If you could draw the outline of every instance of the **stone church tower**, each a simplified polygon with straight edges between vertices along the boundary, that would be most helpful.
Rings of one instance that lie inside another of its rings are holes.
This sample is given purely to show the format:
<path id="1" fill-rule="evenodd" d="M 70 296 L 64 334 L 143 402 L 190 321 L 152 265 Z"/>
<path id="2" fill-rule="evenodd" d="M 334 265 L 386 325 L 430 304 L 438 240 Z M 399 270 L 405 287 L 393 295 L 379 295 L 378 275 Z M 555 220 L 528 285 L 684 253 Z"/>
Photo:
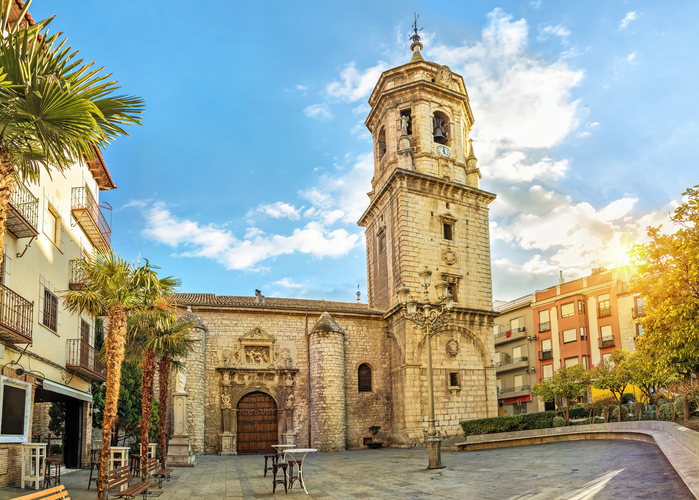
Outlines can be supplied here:
<path id="1" fill-rule="evenodd" d="M 421 443 L 427 411 L 425 335 L 401 315 L 396 290 L 404 283 L 419 300 L 421 288 L 418 273 L 426 266 L 433 271 L 433 281 L 445 280 L 455 300 L 455 310 L 449 322 L 438 330 L 433 336 L 436 418 L 439 431 L 452 435 L 458 431 L 458 420 L 497 416 L 497 404 L 492 330 L 493 322 L 488 205 L 496 196 L 479 189 L 480 173 L 469 136 L 474 120 L 463 78 L 451 72 L 448 67 L 423 60 L 422 46 L 417 35 L 411 47 L 413 54 L 409 63 L 383 72 L 369 99 L 371 110 L 365 124 L 373 135 L 375 166 L 369 207 L 358 222 L 366 231 L 369 307 L 386 311 L 388 336 L 392 338 L 392 440 L 407 445 Z"/>
<path id="2" fill-rule="evenodd" d="M 369 304 L 266 297 L 257 289 L 254 296 L 221 296 L 205 293 L 181 293 L 176 299 L 190 309 L 187 318 L 196 322 L 197 349 L 183 361 L 188 371 L 172 394 L 177 400 L 173 440 L 182 463 L 194 464 L 192 455 L 207 454 L 270 453 L 274 444 L 283 443 L 315 448 L 325 452 L 367 447 L 374 439 L 369 428 L 381 427 L 377 437 L 388 446 L 422 446 L 427 425 L 428 406 L 426 337 L 402 316 L 395 290 L 405 284 L 420 298 L 418 273 L 426 266 L 433 271 L 433 281 L 446 281 L 456 304 L 449 321 L 432 333 L 436 427 L 442 437 L 460 435 L 460 420 L 497 416 L 494 354 L 488 206 L 496 196 L 479 189 L 480 172 L 468 137 L 474 120 L 462 77 L 422 57 L 419 38 L 413 41 L 411 62 L 383 73 L 370 98 L 371 111 L 365 123 L 374 137 L 375 169 L 368 208 L 358 223 L 366 229 Z"/>

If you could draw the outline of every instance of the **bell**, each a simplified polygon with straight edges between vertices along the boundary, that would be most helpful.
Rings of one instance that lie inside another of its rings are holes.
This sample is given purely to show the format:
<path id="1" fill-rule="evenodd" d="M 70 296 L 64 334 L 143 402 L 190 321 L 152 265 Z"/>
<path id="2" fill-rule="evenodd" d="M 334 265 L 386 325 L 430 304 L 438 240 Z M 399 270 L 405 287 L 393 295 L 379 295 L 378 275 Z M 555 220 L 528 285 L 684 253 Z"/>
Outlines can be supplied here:
<path id="1" fill-rule="evenodd" d="M 440 139 L 445 139 L 446 141 L 446 137 L 443 133 L 441 126 L 439 126 L 434 128 L 433 135 L 435 140 Z"/>

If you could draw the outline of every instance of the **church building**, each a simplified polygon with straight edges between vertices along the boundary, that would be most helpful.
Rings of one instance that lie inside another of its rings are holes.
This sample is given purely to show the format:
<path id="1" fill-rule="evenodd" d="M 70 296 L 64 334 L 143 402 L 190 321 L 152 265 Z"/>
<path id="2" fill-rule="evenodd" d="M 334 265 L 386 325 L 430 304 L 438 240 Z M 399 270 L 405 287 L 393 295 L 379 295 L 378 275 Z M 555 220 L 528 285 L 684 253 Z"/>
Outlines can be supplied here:
<path id="1" fill-rule="evenodd" d="M 410 62 L 383 72 L 369 99 L 371 110 L 365 122 L 372 135 L 374 146 L 374 169 L 368 207 L 358 222 L 366 230 L 368 304 L 264 297 L 258 290 L 252 297 L 183 293 L 177 297 L 195 323 L 196 349 L 184 362 L 187 373 L 173 390 L 173 406 L 186 408 L 184 421 L 174 421 L 173 443 L 190 447 L 189 455 L 255 453 L 271 450 L 271 444 L 288 443 L 325 452 L 365 447 L 372 439 L 369 427 L 380 426 L 376 439 L 389 446 L 408 447 L 423 444 L 428 422 L 428 360 L 425 333 L 404 316 L 396 292 L 404 284 L 418 301 L 423 301 L 419 273 L 426 267 L 432 271 L 432 284 L 444 280 L 455 303 L 448 321 L 435 330 L 431 336 L 437 433 L 443 438 L 459 434 L 461 420 L 498 416 L 494 355 L 492 294 L 488 206 L 496 196 L 479 188 L 481 175 L 469 136 L 474 120 L 463 78 L 445 66 L 424 60 L 416 32 Z M 171 459 L 176 461 L 177 451 L 171 448 Z M 431 286 L 431 300 L 437 299 Z"/>

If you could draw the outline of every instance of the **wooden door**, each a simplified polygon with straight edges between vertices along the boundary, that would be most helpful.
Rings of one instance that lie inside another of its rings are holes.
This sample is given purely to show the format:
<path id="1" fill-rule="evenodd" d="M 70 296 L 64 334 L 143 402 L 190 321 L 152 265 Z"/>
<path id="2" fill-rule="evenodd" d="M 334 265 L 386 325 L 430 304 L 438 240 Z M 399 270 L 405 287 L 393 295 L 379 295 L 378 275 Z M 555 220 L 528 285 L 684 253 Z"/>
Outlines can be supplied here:
<path id="1" fill-rule="evenodd" d="M 253 392 L 244 396 L 238 404 L 237 413 L 237 452 L 241 454 L 274 453 L 272 445 L 278 443 L 278 431 L 277 406 L 272 397 L 262 392 Z"/>

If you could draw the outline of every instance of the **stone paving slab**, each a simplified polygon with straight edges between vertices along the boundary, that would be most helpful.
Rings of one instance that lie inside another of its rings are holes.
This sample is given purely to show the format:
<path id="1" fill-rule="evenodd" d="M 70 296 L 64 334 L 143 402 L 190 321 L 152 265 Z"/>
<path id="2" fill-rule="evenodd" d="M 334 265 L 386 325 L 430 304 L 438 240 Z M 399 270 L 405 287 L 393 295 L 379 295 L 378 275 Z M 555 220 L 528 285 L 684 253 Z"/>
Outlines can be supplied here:
<path id="1" fill-rule="evenodd" d="M 307 456 L 304 473 L 310 496 L 297 486 L 285 496 L 283 487 L 273 495 L 270 473 L 263 479 L 263 456 L 199 457 L 195 468 L 177 468 L 173 474 L 176 478 L 164 483 L 163 490 L 153 489 L 159 500 L 202 500 L 263 498 L 268 499 L 285 498 L 333 500 L 384 499 L 498 499 L 557 500 L 567 499 L 656 498 L 681 500 L 694 498 L 661 451 L 654 444 L 632 441 L 577 441 L 479 451 L 469 453 L 445 452 L 441 458 L 446 468 L 439 470 L 426 470 L 427 454 L 424 448 L 404 449 L 358 450 L 339 453 L 311 455 Z M 96 490 L 86 491 L 89 471 L 79 471 L 64 476 L 63 481 L 73 500 L 96 500 Z M 4 487 L 0 492 L 0 500 L 8 500 L 31 491 Z"/>

